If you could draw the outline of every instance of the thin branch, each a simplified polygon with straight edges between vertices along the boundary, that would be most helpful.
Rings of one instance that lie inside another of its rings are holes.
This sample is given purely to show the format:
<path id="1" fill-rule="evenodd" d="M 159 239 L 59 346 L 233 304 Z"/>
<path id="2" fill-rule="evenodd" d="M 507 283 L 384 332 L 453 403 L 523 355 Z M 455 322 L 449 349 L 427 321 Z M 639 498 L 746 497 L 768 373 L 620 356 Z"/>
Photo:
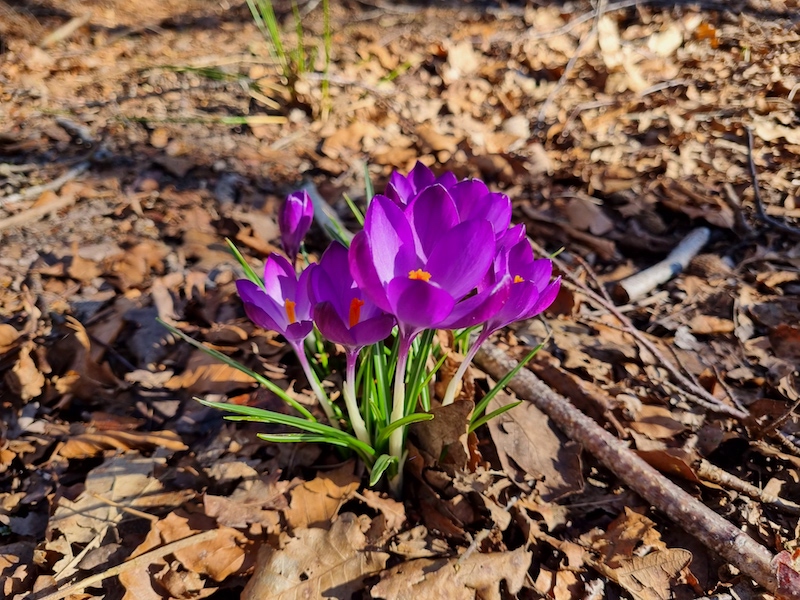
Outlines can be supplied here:
<path id="1" fill-rule="evenodd" d="M 597 306 L 609 311 L 636 340 L 644 348 L 651 353 L 661 366 L 668 370 L 674 380 L 685 390 L 705 401 L 711 409 L 743 420 L 749 415 L 746 411 L 730 406 L 714 396 L 703 387 L 693 382 L 687 377 L 649 340 L 645 334 L 635 327 L 628 317 L 623 314 L 616 305 L 608 301 L 575 278 L 571 270 L 562 260 L 554 257 L 552 261 L 561 271 L 579 290 L 586 298 Z M 548 254 L 542 247 L 529 238 L 529 242 L 537 252 L 543 255 Z"/>
<path id="2" fill-rule="evenodd" d="M 759 220 L 776 229 L 794 237 L 800 239 L 800 229 L 793 227 L 766 214 L 758 180 L 757 171 L 754 158 L 754 148 L 753 133 L 751 127 L 746 127 L 749 169 L 752 181 L 756 206 L 756 214 Z"/>
<path id="3" fill-rule="evenodd" d="M 771 566 L 773 557 L 770 551 L 669 480 L 639 457 L 620 441 L 576 408 L 565 398 L 551 389 L 527 369 L 522 369 L 509 383 L 509 388 L 547 414 L 568 437 L 578 443 L 611 471 L 630 488 L 712 550 L 772 593 L 778 590 L 778 582 Z M 517 365 L 517 361 L 495 347 L 486 345 L 478 353 L 475 360 L 479 367 L 495 379 L 500 379 Z M 800 600 L 800 589 L 786 596 L 786 600 Z"/>
<path id="4" fill-rule="evenodd" d="M 87 170 L 90 164 L 89 161 L 82 161 L 58 178 L 46 184 L 32 186 L 18 193 L 12 194 L 0 199 L 0 208 L 7 205 L 40 196 L 44 191 L 56 191 L 69 181 L 75 178 Z"/>

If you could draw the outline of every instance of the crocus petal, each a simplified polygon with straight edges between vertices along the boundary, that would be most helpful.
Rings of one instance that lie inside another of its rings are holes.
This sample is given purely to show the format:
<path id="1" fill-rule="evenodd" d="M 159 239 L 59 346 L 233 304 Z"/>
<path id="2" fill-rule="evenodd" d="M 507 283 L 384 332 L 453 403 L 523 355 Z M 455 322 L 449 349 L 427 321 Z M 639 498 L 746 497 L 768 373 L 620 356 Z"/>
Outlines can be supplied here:
<path id="1" fill-rule="evenodd" d="M 422 163 L 418 161 L 408 175 L 408 180 L 414 192 L 419 193 L 424 188 L 433 184 L 436 178 L 432 171 Z"/>
<path id="2" fill-rule="evenodd" d="M 301 243 L 313 220 L 314 208 L 309 195 L 304 189 L 289 195 L 281 207 L 278 216 L 278 222 L 281 235 L 281 241 L 285 251 L 291 260 L 295 259 Z"/>
<path id="3" fill-rule="evenodd" d="M 295 309 L 296 313 L 296 317 L 299 321 L 310 320 L 312 307 L 309 295 L 310 290 L 309 281 L 311 275 L 318 265 L 312 263 L 302 272 L 296 286 L 296 293 L 294 299 L 296 303 Z"/>
<path id="4" fill-rule="evenodd" d="M 498 313 L 508 300 L 511 290 L 512 280 L 510 276 L 506 276 L 495 286 L 478 293 L 457 303 L 448 318 L 438 326 L 448 329 L 458 329 L 475 326 L 486 321 Z"/>
<path id="5" fill-rule="evenodd" d="M 313 328 L 313 322 L 310 320 L 304 320 L 289 325 L 283 334 L 286 339 L 291 342 L 302 342 L 311 332 Z"/>
<path id="6" fill-rule="evenodd" d="M 373 318 L 364 320 L 353 327 L 350 331 L 358 346 L 362 347 L 373 344 L 386 339 L 390 334 L 395 324 L 395 318 L 385 313 Z"/>
<path id="7" fill-rule="evenodd" d="M 277 321 L 259 305 L 247 302 L 243 302 L 245 313 L 250 320 L 259 327 L 266 330 L 273 331 L 284 334 L 288 323 L 286 317 L 280 322 Z"/>
<path id="8" fill-rule="evenodd" d="M 539 295 L 538 299 L 529 309 L 527 313 L 523 318 L 528 319 L 542 312 L 551 306 L 555 300 L 560 289 L 561 282 L 561 278 L 557 277 L 554 281 L 547 285 L 543 291 Z"/>
<path id="9" fill-rule="evenodd" d="M 264 290 L 267 295 L 279 301 L 282 301 L 287 298 L 294 298 L 296 294 L 297 277 L 294 269 L 290 262 L 281 255 L 273 253 L 269 255 L 264 266 Z"/>
<path id="10" fill-rule="evenodd" d="M 318 328 L 324 337 L 329 340 L 347 347 L 351 347 L 356 346 L 356 340 L 336 309 L 331 302 L 322 302 L 314 305 L 314 320 Z"/>
<path id="11" fill-rule="evenodd" d="M 447 189 L 449 189 L 457 184 L 458 180 L 455 174 L 451 172 L 446 172 L 436 178 L 435 182 L 433 183 L 441 185 Z"/>
<path id="12" fill-rule="evenodd" d="M 416 268 L 416 257 L 414 253 L 414 237 L 408 221 L 402 210 L 389 199 L 382 195 L 378 195 L 373 198 L 365 219 L 364 231 L 369 240 L 369 249 L 370 259 L 374 266 L 380 281 L 385 284 L 392 280 L 398 272 L 407 272 Z"/>
<path id="13" fill-rule="evenodd" d="M 384 311 L 391 312 L 391 305 L 388 300 L 384 286 L 375 267 L 369 241 L 365 232 L 361 231 L 354 236 L 348 253 L 350 272 L 357 285 L 365 296 Z"/>
<path id="14" fill-rule="evenodd" d="M 422 280 L 415 280 L 400 277 L 391 282 L 387 289 L 387 294 L 392 305 L 391 313 L 396 316 L 398 324 L 406 335 L 435 326 L 449 315 L 455 303 L 454 298 L 446 291 L 437 286 Z"/>
<path id="15" fill-rule="evenodd" d="M 526 279 L 532 280 L 536 285 L 540 292 L 543 291 L 550 281 L 552 275 L 553 265 L 552 261 L 548 259 L 538 259 L 533 261 L 527 270 Z"/>
<path id="16" fill-rule="evenodd" d="M 455 299 L 459 299 L 476 287 L 487 271 L 495 255 L 495 237 L 491 226 L 487 220 L 474 219 L 457 225 L 439 236 L 439 240 L 431 253 L 426 269 L 431 275 L 431 280 L 449 292 Z"/>
<path id="17" fill-rule="evenodd" d="M 459 223 L 459 213 L 452 198 L 445 188 L 439 185 L 432 185 L 421 191 L 408 207 L 406 212 L 417 243 L 417 254 L 422 261 L 426 260 L 433 248 L 441 237 L 443 231 L 450 229 Z"/>

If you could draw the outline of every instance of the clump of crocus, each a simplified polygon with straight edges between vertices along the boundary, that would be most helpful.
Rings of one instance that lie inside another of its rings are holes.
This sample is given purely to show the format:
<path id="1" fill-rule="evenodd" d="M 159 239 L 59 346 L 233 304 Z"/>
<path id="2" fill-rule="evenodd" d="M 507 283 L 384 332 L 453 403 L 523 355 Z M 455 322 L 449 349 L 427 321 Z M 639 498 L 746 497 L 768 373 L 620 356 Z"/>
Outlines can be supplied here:
<path id="1" fill-rule="evenodd" d="M 290 262 L 294 265 L 302 242 L 313 221 L 314 211 L 313 203 L 307 191 L 302 190 L 289 195 L 281 207 L 278 217 L 278 221 L 283 249 L 289 258 Z"/>
<path id="2" fill-rule="evenodd" d="M 560 287 L 559 279 L 551 281 L 552 263 L 548 258 L 535 258 L 522 225 L 511 226 L 511 202 L 505 194 L 490 191 L 482 181 L 474 179 L 459 181 L 451 172 L 438 176 L 419 162 L 407 176 L 393 173 L 383 195 L 373 197 L 364 216 L 364 229 L 355 235 L 349 248 L 333 241 L 317 264 L 306 265 L 298 275 L 293 265 L 314 211 L 306 191 L 288 196 L 279 216 L 283 247 L 290 260 L 272 254 L 267 260 L 262 281 L 235 250 L 248 278 L 236 282 L 247 316 L 258 326 L 281 333 L 295 351 L 330 424 L 322 424 L 287 396 L 283 396 L 303 417 L 296 417 L 253 408 L 205 402 L 239 414 L 237 418 L 293 426 L 301 433 L 263 434 L 262 438 L 275 441 L 320 441 L 350 448 L 365 460 L 374 485 L 387 470 L 397 490 L 402 470 L 406 425 L 431 418 L 428 382 L 436 373 L 427 369 L 435 330 L 480 331 L 442 399 L 443 404 L 453 403 L 460 380 L 481 344 L 503 326 L 541 314 L 554 300 Z M 342 422 L 321 387 L 308 353 L 310 335 L 319 335 L 344 349 L 345 373 L 341 391 L 347 410 Z M 476 413 L 472 422 L 476 427 L 484 417 Z M 270 388 L 280 395 L 284 392 L 269 382 Z M 481 412 L 489 401 L 481 401 Z"/>

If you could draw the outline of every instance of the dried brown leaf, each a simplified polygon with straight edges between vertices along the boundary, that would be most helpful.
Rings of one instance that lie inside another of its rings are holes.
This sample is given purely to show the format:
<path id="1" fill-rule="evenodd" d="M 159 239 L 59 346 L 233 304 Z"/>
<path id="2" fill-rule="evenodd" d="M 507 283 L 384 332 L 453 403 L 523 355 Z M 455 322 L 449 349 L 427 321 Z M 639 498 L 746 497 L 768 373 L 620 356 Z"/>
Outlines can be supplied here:
<path id="1" fill-rule="evenodd" d="M 448 559 L 419 559 L 400 564 L 382 574 L 382 579 L 371 591 L 371 597 L 387 600 L 417 600 L 421 598 L 446 598 L 450 600 L 501 600 L 500 582 L 504 580 L 510 594 L 517 594 L 522 587 L 532 560 L 532 554 L 523 547 L 514 551 L 485 554 L 476 553 L 471 555 Z"/>
<path id="2" fill-rule="evenodd" d="M 551 423 L 550 419 L 530 402 L 525 402 L 489 422 L 490 432 L 503 467 L 519 483 L 525 486 L 527 481 L 535 481 L 533 485 L 544 500 L 551 501 L 583 490 L 583 481 L 579 446 L 568 441 L 562 433 Z M 487 414 L 513 401 L 507 394 L 499 393 L 487 407 Z"/>
<path id="3" fill-rule="evenodd" d="M 316 478 L 299 486 L 292 491 L 290 506 L 285 512 L 285 517 L 288 525 L 293 528 L 302 528 L 316 526 L 327 527 L 340 508 L 352 495 L 358 489 L 359 481 L 353 471 L 355 463 L 349 462 L 337 469 L 326 472 L 320 472 Z"/>
<path id="4" fill-rule="evenodd" d="M 388 553 L 365 550 L 368 541 L 362 530 L 362 524 L 357 516 L 351 513 L 344 513 L 331 525 L 330 530 L 315 528 L 295 530 L 293 537 L 283 540 L 280 550 L 266 545 L 259 554 L 255 572 L 242 594 L 242 600 L 296 600 L 302 598 L 350 598 L 363 588 L 363 581 L 366 577 L 383 569 L 389 557 Z"/>
<path id="5" fill-rule="evenodd" d="M 228 393 L 233 390 L 248 387 L 255 383 L 254 379 L 238 370 L 201 351 L 196 351 L 191 356 L 183 373 L 174 376 L 166 382 L 165 387 L 172 390 L 181 389 L 195 395 L 210 393 L 217 394 Z"/>

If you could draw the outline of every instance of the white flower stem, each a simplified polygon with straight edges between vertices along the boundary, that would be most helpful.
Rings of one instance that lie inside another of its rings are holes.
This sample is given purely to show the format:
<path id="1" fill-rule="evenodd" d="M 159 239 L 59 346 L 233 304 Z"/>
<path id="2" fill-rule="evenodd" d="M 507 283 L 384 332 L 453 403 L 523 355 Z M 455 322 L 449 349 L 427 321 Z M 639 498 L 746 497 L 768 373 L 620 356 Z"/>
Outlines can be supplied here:
<path id="1" fill-rule="evenodd" d="M 317 397 L 323 410 L 325 413 L 330 425 L 337 429 L 341 429 L 330 402 L 320 384 L 315 373 L 312 368 L 304 351 L 304 346 L 302 342 L 296 344 L 292 344 L 306 376 L 310 386 Z"/>
<path id="2" fill-rule="evenodd" d="M 356 375 L 356 367 L 359 350 L 352 351 L 348 350 L 346 356 L 346 374 L 343 386 L 342 391 L 352 428 L 358 439 L 368 445 L 372 446 L 365 422 L 360 412 L 356 397 L 355 385 Z"/>
<path id="3" fill-rule="evenodd" d="M 405 379 L 407 362 L 413 336 L 406 336 L 400 333 L 398 354 L 394 380 L 393 404 L 391 414 L 390 423 L 394 423 L 405 416 Z M 389 445 L 390 455 L 397 458 L 399 466 L 403 456 L 404 427 L 399 427 L 390 434 Z M 393 489 L 398 490 L 402 488 L 402 470 L 400 467 L 397 477 L 392 482 Z"/>
<path id="4" fill-rule="evenodd" d="M 444 407 L 454 402 L 457 389 L 469 365 L 472 361 L 478 350 L 483 343 L 489 336 L 484 329 L 472 345 L 463 360 L 457 371 L 451 379 L 446 390 L 442 403 Z"/>

